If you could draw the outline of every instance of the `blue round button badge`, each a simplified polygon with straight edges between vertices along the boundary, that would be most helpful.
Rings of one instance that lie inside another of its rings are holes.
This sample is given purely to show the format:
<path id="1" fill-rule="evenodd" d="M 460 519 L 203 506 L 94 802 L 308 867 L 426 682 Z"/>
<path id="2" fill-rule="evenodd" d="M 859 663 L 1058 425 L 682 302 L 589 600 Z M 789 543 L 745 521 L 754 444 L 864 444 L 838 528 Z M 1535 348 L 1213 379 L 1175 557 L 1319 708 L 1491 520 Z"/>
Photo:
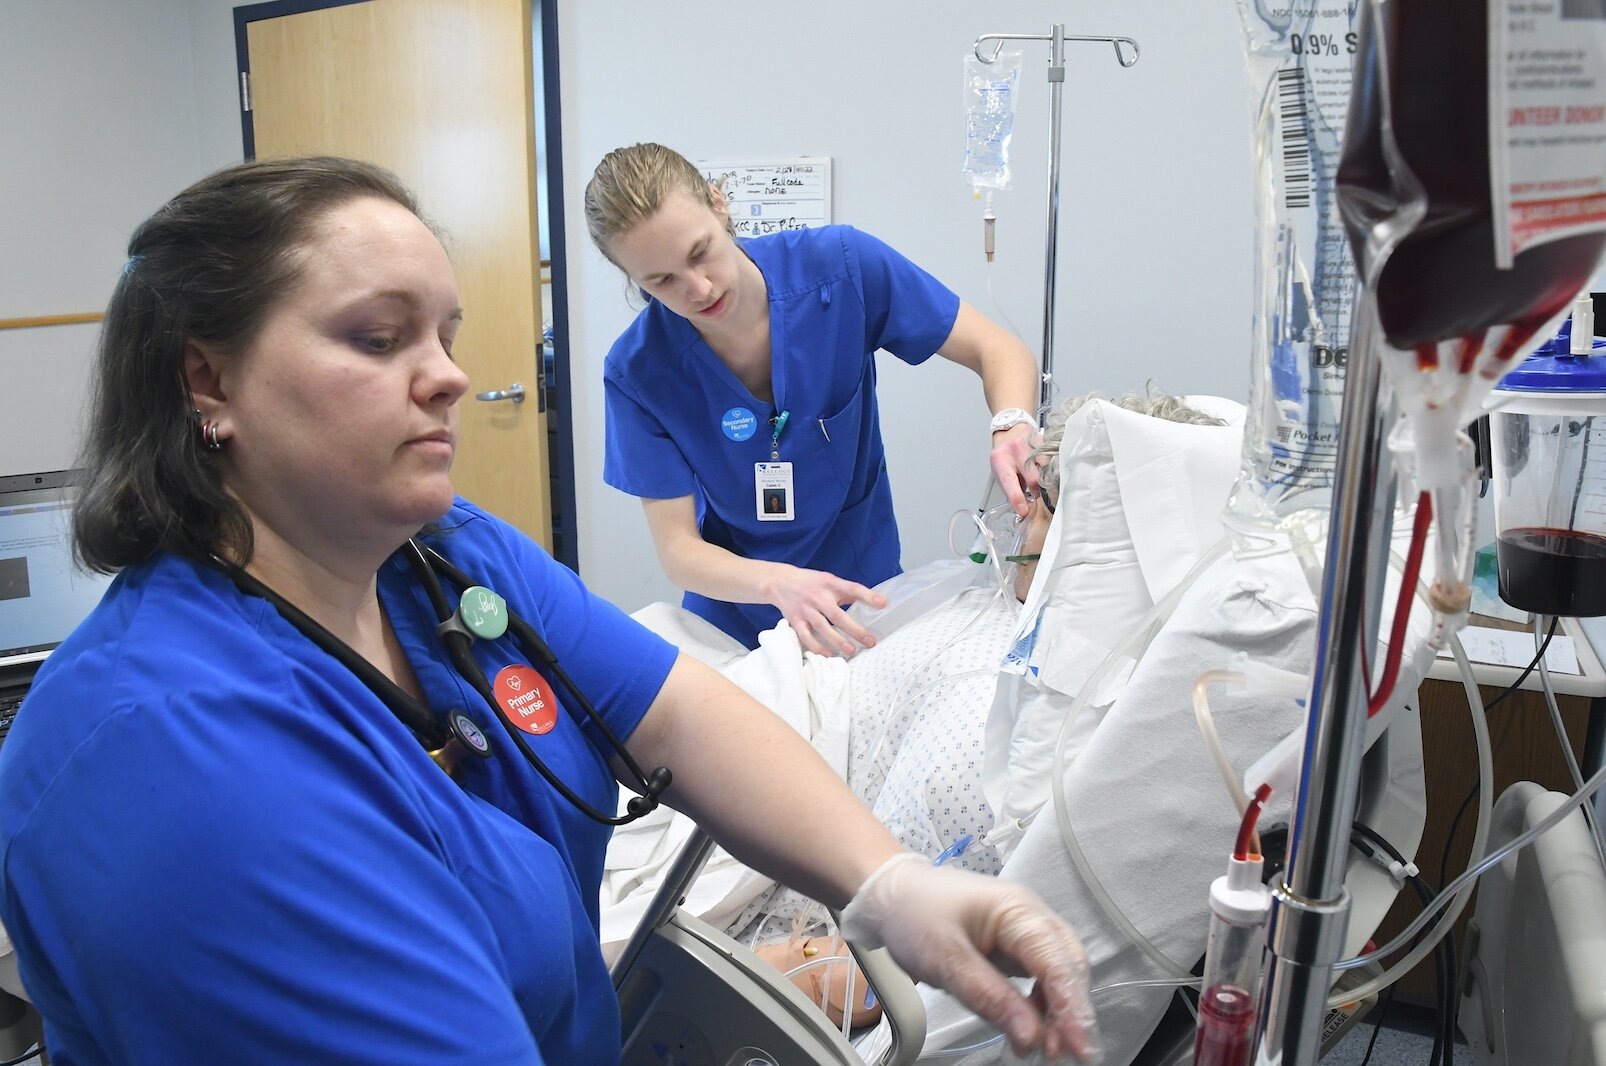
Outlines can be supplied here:
<path id="1" fill-rule="evenodd" d="M 757 420 L 752 411 L 742 407 L 734 407 L 725 412 L 721 417 L 721 429 L 726 437 L 735 442 L 743 442 L 753 437 L 757 430 Z"/>

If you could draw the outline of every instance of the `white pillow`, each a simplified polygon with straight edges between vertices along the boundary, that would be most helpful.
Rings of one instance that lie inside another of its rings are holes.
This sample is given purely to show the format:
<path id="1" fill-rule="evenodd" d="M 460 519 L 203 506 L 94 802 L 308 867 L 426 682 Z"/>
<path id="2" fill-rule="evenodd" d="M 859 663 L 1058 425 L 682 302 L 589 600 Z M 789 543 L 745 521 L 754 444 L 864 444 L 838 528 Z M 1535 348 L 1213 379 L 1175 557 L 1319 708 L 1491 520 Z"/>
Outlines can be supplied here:
<path id="1" fill-rule="evenodd" d="M 1219 517 L 1238 469 L 1244 407 L 1228 399 L 1188 398 L 1189 404 L 1229 421 L 1225 426 L 1186 425 L 1135 413 L 1099 399 L 1086 404 L 1067 420 L 1060 451 L 1060 494 L 1044 555 L 1026 602 L 1009 663 L 999 685 L 987 727 L 982 787 L 998 821 L 995 843 L 1007 853 L 1017 822 L 1038 809 L 1048 798 L 1048 775 L 1062 720 L 1089 677 L 1159 598 L 1163 598 L 1224 533 Z M 1067 757 L 1075 756 L 1123 685 L 1132 664 L 1124 664 L 1091 696 L 1088 712 L 1072 726 Z"/>

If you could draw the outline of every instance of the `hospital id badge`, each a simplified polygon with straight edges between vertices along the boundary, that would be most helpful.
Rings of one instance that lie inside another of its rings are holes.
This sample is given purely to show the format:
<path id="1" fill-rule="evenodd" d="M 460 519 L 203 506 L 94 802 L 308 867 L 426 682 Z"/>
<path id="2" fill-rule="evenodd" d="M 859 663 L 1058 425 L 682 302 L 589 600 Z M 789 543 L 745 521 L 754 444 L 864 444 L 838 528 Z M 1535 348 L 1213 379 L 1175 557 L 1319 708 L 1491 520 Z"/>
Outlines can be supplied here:
<path id="1" fill-rule="evenodd" d="M 788 462 L 757 462 L 755 466 L 755 483 L 757 519 L 761 521 L 795 521 L 792 463 Z"/>

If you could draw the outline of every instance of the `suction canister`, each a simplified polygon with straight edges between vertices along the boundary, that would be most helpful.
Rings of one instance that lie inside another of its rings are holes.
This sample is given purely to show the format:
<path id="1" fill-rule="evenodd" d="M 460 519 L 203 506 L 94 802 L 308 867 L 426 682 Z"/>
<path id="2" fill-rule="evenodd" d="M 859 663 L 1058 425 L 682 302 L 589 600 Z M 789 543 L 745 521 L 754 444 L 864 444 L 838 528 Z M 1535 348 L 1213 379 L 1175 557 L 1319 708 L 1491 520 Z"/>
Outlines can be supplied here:
<path id="1" fill-rule="evenodd" d="M 1504 377 L 1485 403 L 1490 412 L 1498 584 L 1500 597 L 1513 607 L 1551 616 L 1588 617 L 1606 615 L 1606 341 L 1593 338 L 1591 329 L 1564 350 L 1541 349 Z"/>

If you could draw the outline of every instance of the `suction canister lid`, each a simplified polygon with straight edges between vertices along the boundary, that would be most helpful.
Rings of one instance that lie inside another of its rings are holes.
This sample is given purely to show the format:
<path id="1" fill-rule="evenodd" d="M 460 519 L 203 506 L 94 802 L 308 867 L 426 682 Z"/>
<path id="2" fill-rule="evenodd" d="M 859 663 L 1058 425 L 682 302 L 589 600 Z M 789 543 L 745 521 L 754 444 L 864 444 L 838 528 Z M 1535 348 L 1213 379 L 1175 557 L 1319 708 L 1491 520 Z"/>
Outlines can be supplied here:
<path id="1" fill-rule="evenodd" d="M 1553 354 L 1543 349 L 1535 352 L 1501 379 L 1486 401 L 1486 409 L 1500 412 L 1553 415 L 1565 414 L 1606 415 L 1606 340 L 1595 338 L 1592 356 Z"/>

